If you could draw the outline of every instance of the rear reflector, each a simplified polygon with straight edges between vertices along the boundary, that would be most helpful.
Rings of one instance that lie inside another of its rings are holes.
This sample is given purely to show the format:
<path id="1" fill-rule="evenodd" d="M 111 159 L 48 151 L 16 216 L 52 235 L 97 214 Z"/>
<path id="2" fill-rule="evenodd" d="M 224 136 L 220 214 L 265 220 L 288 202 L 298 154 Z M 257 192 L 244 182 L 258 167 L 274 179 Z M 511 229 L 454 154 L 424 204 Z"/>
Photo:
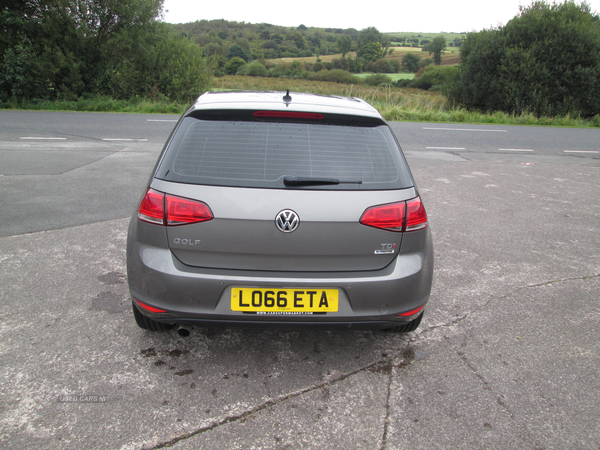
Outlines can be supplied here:
<path id="1" fill-rule="evenodd" d="M 419 197 L 412 199 L 413 200 L 375 206 L 368 208 L 363 214 L 360 220 L 361 224 L 390 231 L 399 232 L 406 232 L 420 230 L 427 227 L 427 217 L 425 209 Z"/>
<path id="2" fill-rule="evenodd" d="M 154 313 L 166 313 L 167 311 L 150 306 L 143 303 L 136 299 L 134 299 L 137 304 L 144 309 Z"/>
<path id="3" fill-rule="evenodd" d="M 323 120 L 324 116 L 320 114 L 314 113 L 297 112 L 289 111 L 256 111 L 254 114 L 255 117 L 278 118 L 306 119 L 309 120 Z"/>
<path id="4" fill-rule="evenodd" d="M 425 307 L 423 306 L 420 307 L 415 309 L 404 313 L 398 314 L 398 316 L 404 316 L 404 317 L 413 315 L 417 313 L 423 309 Z"/>
<path id="5" fill-rule="evenodd" d="M 210 220 L 214 217 L 209 207 L 205 203 L 198 201 L 170 195 L 159 192 L 149 188 L 141 202 L 138 211 L 138 219 L 145 222 L 162 225 L 172 226 L 202 222 Z"/>

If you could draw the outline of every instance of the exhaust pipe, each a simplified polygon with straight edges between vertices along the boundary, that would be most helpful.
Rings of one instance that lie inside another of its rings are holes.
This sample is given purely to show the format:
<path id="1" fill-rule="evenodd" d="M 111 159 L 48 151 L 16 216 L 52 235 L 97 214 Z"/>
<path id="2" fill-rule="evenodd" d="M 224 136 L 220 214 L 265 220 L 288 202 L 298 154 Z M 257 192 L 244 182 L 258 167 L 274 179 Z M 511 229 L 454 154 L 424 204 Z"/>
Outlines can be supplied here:
<path id="1" fill-rule="evenodd" d="M 182 337 L 187 337 L 190 335 L 190 331 L 186 326 L 179 324 L 177 328 L 177 333 Z"/>

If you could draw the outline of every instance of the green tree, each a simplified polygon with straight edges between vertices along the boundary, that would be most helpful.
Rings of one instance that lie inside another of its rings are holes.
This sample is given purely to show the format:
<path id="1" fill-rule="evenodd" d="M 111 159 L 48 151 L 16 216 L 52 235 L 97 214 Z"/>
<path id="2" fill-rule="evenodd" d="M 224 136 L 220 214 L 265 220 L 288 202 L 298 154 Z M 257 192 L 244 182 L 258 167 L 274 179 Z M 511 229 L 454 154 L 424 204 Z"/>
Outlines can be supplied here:
<path id="1" fill-rule="evenodd" d="M 414 73 L 418 71 L 421 66 L 420 61 L 420 56 L 414 54 L 414 53 L 408 52 L 402 59 L 402 68 L 408 72 Z"/>
<path id="2" fill-rule="evenodd" d="M 151 90 L 145 94 L 151 96 L 154 91 L 173 100 L 190 103 L 209 88 L 210 74 L 202 55 L 202 49 L 189 39 L 170 35 L 159 41 L 155 49 L 155 55 L 150 72 L 147 76 L 154 76 Z"/>
<path id="3" fill-rule="evenodd" d="M 169 26 L 156 20 L 162 15 L 162 0 L 129 0 L 125 2 L 118 0 L 4 0 L 0 7 L 0 101 L 13 97 L 19 99 L 75 99 L 85 94 L 111 95 L 116 98 L 128 98 L 132 96 L 169 96 L 174 99 L 187 101 L 208 87 L 209 75 L 206 71 L 200 47 L 180 34 L 172 34 Z"/>
<path id="4" fill-rule="evenodd" d="M 358 33 L 358 42 L 359 48 L 367 45 L 374 42 L 382 43 L 383 37 L 381 33 L 379 32 L 377 28 L 373 27 L 369 27 L 362 30 Z"/>
<path id="5" fill-rule="evenodd" d="M 592 116 L 600 113 L 600 20 L 586 3 L 577 4 L 571 1 L 550 5 L 542 1 L 536 1 L 527 7 L 521 7 L 520 14 L 507 23 L 504 27 L 468 34 L 461 48 L 460 76 L 451 97 L 467 106 L 487 110 L 500 110 L 517 113 L 528 112 L 541 116 L 571 115 Z"/>
<path id="6" fill-rule="evenodd" d="M 210 42 L 203 47 L 205 56 L 223 55 L 223 50 L 222 46 L 216 43 L 212 42 Z"/>
<path id="7" fill-rule="evenodd" d="M 301 50 L 306 48 L 307 46 L 306 41 L 304 37 L 301 33 L 297 32 L 292 32 L 287 34 L 287 40 L 289 40 L 293 41 L 296 47 Z"/>
<path id="8" fill-rule="evenodd" d="M 361 61 L 366 62 L 377 61 L 383 57 L 383 50 L 381 44 L 378 42 L 371 42 L 358 49 L 357 56 Z"/>
<path id="9" fill-rule="evenodd" d="M 446 39 L 442 36 L 436 36 L 431 42 L 427 44 L 428 48 L 428 53 L 433 55 L 434 62 L 436 65 L 440 65 L 442 60 L 442 54 L 446 48 Z"/>
<path id="10" fill-rule="evenodd" d="M 248 55 L 241 46 L 235 44 L 230 46 L 226 56 L 226 58 L 230 60 L 233 58 L 240 58 L 246 62 L 250 59 Z"/>
<path id="11" fill-rule="evenodd" d="M 346 35 L 341 35 L 343 36 L 338 37 L 336 44 L 339 52 L 342 53 L 342 58 L 345 58 L 345 55 L 350 51 L 351 47 L 352 41 L 350 37 Z"/>

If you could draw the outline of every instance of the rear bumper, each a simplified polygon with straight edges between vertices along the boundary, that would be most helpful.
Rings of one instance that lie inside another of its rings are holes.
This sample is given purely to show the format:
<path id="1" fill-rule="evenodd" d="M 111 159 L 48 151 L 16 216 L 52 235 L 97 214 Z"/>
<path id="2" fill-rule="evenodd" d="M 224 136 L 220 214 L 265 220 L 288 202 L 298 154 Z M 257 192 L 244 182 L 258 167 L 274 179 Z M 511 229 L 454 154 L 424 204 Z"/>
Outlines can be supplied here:
<path id="1" fill-rule="evenodd" d="M 254 320 L 250 317 L 240 321 L 230 317 L 209 317 L 199 318 L 194 315 L 183 315 L 178 317 L 172 314 L 167 317 L 163 314 L 159 314 L 151 313 L 138 306 L 134 300 L 134 304 L 141 313 L 156 321 L 172 325 L 176 324 L 204 328 L 210 328 L 214 327 L 225 328 L 248 328 L 292 330 L 307 329 L 348 330 L 372 330 L 393 328 L 404 324 L 416 319 L 417 317 L 425 311 L 420 309 L 419 313 L 409 317 L 397 317 L 381 318 L 370 320 L 343 320 L 333 321 L 324 319 L 317 321 L 303 317 L 303 320 Z"/>
<path id="2" fill-rule="evenodd" d="M 397 316 L 425 305 L 429 301 L 433 272 L 433 251 L 430 229 L 414 232 L 403 238 L 402 251 L 389 265 L 380 270 L 356 272 L 266 272 L 246 270 L 229 270 L 192 267 L 182 264 L 169 249 L 160 246 L 160 238 L 154 242 L 136 239 L 135 230 L 130 230 L 127 253 L 128 278 L 130 291 L 133 298 L 153 307 L 165 310 L 165 313 L 153 313 L 136 305 L 141 313 L 156 321 L 203 326 L 252 326 L 286 328 L 300 327 L 351 328 L 386 328 L 401 325 L 417 318 L 422 311 L 410 316 Z M 231 310 L 231 287 L 296 288 L 300 289 L 331 288 L 339 290 L 339 310 L 335 312 L 319 315 L 258 315 Z"/>

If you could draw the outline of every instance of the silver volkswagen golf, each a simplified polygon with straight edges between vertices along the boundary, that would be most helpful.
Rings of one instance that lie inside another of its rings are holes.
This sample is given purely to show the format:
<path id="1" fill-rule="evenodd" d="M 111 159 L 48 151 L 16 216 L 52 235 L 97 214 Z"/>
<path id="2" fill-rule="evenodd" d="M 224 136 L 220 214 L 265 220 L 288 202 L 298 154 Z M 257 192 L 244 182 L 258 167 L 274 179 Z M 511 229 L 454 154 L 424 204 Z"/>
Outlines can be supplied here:
<path id="1" fill-rule="evenodd" d="M 433 245 L 426 212 L 401 149 L 387 123 L 375 109 L 361 99 L 286 92 L 224 92 L 204 94 L 183 114 L 165 145 L 129 227 L 127 247 L 128 280 L 136 323 L 146 330 L 165 330 L 177 325 L 181 335 L 188 335 L 190 326 L 327 327 L 387 329 L 404 333 L 417 329 L 430 294 L 433 271 Z"/>

